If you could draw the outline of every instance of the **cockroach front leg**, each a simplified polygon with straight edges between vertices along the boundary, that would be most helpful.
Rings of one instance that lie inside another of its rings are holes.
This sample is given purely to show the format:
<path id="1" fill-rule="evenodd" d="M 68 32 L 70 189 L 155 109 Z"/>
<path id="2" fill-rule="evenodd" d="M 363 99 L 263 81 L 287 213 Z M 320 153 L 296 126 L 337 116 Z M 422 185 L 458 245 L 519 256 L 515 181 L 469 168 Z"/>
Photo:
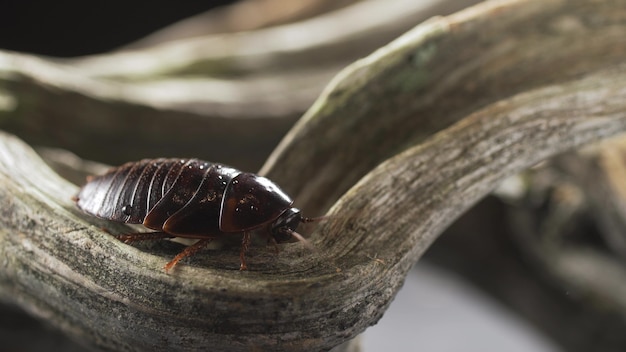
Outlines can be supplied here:
<path id="1" fill-rule="evenodd" d="M 279 248 L 278 243 L 275 238 L 270 236 L 267 241 L 268 246 L 269 245 L 272 244 L 274 249 L 274 254 L 277 255 L 278 255 L 280 251 Z"/>

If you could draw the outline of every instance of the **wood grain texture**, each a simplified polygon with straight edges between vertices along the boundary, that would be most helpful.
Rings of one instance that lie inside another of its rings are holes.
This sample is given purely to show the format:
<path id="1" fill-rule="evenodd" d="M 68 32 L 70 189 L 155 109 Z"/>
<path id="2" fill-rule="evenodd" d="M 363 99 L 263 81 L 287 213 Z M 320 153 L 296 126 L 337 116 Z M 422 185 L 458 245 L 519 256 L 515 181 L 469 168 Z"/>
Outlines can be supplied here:
<path id="1" fill-rule="evenodd" d="M 150 157 L 197 157 L 206 160 L 215 160 L 249 171 L 257 171 L 271 151 L 303 112 L 309 107 L 329 80 L 341 69 L 358 58 L 365 56 L 429 17 L 462 8 L 479 0 L 449 0 L 422 2 L 395 0 L 394 7 L 382 0 L 368 0 L 342 10 L 322 15 L 311 21 L 255 31 L 223 33 L 157 44 L 138 50 L 126 50 L 72 59 L 52 59 L 17 53 L 0 51 L 0 128 L 12 132 L 31 144 L 70 149 L 84 158 L 116 165 L 127 161 Z"/>
<path id="2" fill-rule="evenodd" d="M 276 152 L 262 171 L 292 194 L 310 217 L 332 206 L 330 220 L 320 225 L 311 238 L 318 251 L 312 254 L 297 244 L 286 246 L 277 258 L 260 247 L 250 251 L 249 272 L 238 272 L 237 249 L 210 250 L 180 266 L 169 275 L 160 268 L 179 247 L 165 243 L 139 249 L 120 243 L 99 229 L 105 223 L 82 215 L 69 200 L 77 189 L 50 171 L 28 146 L 4 132 L 0 136 L 0 216 L 0 299 L 18 304 L 95 348 L 120 351 L 227 350 L 321 351 L 338 346 L 377 322 L 395 295 L 410 268 L 446 226 L 487 193 L 504 177 L 572 147 L 626 130 L 626 49 L 622 34 L 625 25 L 621 7 L 610 1 L 491 1 L 452 16 L 429 21 L 341 73 Z"/>
<path id="3" fill-rule="evenodd" d="M 448 17 L 432 19 L 413 29 L 394 42 L 348 67 L 335 78 L 312 107 L 288 134 L 270 157 L 261 172 L 277 182 L 305 208 L 313 212 L 325 211 L 343 193 L 375 166 L 408 146 L 418 143 L 476 110 L 518 93 L 557 82 L 567 81 L 602 68 L 621 63 L 626 55 L 626 43 L 621 39 L 625 26 L 622 9 L 616 9 L 611 1 L 523 1 L 488 1 Z M 299 175 L 307 175 L 311 181 L 307 183 L 297 181 Z M 324 136 L 324 143 L 318 143 L 320 136 Z M 292 166 L 287 169 L 273 164 Z"/>

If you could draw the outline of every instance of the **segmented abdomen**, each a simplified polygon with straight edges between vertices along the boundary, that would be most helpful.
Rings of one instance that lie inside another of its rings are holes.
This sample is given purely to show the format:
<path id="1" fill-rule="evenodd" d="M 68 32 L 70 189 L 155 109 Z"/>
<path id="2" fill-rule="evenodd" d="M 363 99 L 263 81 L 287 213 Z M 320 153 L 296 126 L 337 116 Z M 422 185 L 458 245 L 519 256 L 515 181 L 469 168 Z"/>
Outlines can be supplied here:
<path id="1" fill-rule="evenodd" d="M 162 159 L 149 159 L 128 163 L 110 170 L 104 175 L 93 178 L 82 188 L 77 196 L 77 204 L 83 211 L 101 218 L 126 223 L 143 223 L 146 227 L 171 233 L 190 234 L 201 231 L 206 234 L 219 230 L 219 221 L 221 202 L 225 188 L 233 177 L 242 172 L 232 168 L 195 159 Z M 166 231 L 174 227 L 174 232 Z M 202 220 L 203 225 L 197 224 Z"/>

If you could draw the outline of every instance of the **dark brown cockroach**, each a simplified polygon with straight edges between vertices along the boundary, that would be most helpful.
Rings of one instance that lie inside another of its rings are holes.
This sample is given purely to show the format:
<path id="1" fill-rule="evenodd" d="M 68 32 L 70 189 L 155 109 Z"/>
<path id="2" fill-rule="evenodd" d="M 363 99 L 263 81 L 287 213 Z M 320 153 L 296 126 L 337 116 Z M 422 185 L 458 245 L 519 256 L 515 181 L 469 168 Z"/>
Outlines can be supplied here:
<path id="1" fill-rule="evenodd" d="M 246 173 L 227 166 L 194 159 L 166 159 L 160 158 L 131 162 L 110 170 L 102 176 L 90 177 L 74 199 L 78 207 L 85 212 L 100 218 L 125 223 L 140 224 L 156 232 L 134 233 L 116 236 L 126 242 L 173 237 L 200 239 L 196 243 L 188 247 L 164 266 L 166 271 L 172 268 L 183 258 L 192 255 L 204 247 L 213 239 L 242 233 L 242 245 L 240 253 L 240 270 L 246 270 L 245 254 L 250 243 L 250 233 L 257 230 L 275 245 L 295 239 L 306 242 L 295 230 L 300 223 L 315 220 L 302 217 L 299 209 L 292 207 L 293 201 L 276 185 L 268 179 L 251 173 Z"/>

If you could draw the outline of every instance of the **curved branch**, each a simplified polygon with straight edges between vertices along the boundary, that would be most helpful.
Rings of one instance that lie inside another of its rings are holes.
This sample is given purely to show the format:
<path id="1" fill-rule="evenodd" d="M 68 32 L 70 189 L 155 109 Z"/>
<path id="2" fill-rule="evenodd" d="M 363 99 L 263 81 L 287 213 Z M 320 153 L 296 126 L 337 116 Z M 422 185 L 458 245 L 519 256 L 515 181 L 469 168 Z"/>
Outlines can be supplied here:
<path id="1" fill-rule="evenodd" d="M 293 123 L 302 110 L 305 102 L 313 98 L 316 88 L 306 93 L 290 87 L 292 94 L 286 93 L 288 83 L 259 79 L 245 81 L 250 87 L 268 94 L 238 89 L 240 84 L 213 80 L 153 83 L 139 87 L 129 83 L 123 84 L 82 76 L 70 67 L 28 55 L 0 51 L 0 127 L 22 137 L 32 144 L 62 147 L 80 153 L 82 157 L 114 163 L 151 156 L 191 156 L 231 163 L 243 168 L 258 167 L 258 160 L 262 160 Z M 195 88 L 193 97 L 183 102 L 170 97 Z M 272 92 L 288 100 L 295 105 L 278 103 Z M 170 98 L 157 99 L 164 89 Z M 255 95 L 256 99 L 245 99 L 246 95 Z M 202 91 L 205 96 L 195 100 Z M 315 87 L 322 83 L 316 80 Z"/>
<path id="2" fill-rule="evenodd" d="M 251 31 L 212 35 L 164 43 L 140 50 L 129 50 L 103 55 L 96 55 L 67 61 L 87 75 L 103 77 L 139 80 L 157 76 L 198 74 L 229 75 L 239 76 L 251 73 L 278 74 L 295 69 L 300 71 L 330 67 L 334 70 L 369 53 L 430 16 L 448 12 L 452 9 L 460 10 L 478 0 L 463 0 L 436 2 L 417 2 L 410 0 L 369 0 L 357 2 L 349 6 L 309 19 L 290 24 Z"/>
<path id="3" fill-rule="evenodd" d="M 138 49 L 176 40 L 198 37 L 214 34 L 231 32 L 248 31 L 302 20 L 352 4 L 355 0 L 307 0 L 289 3 L 279 0 L 262 1 L 254 0 L 245 0 L 222 6 L 212 10 L 184 19 L 125 46 L 124 49 Z"/>
<path id="4" fill-rule="evenodd" d="M 258 250 L 251 258 L 251 272 L 237 272 L 236 250 L 216 251 L 179 268 L 169 276 L 160 269 L 173 248 L 155 248 L 143 252 L 120 243 L 88 224 L 68 198 L 76 189 L 53 174 L 25 145 L 6 135 L 2 135 L 0 161 L 2 216 L 4 222 L 0 244 L 3 269 L 0 275 L 0 295 L 5 301 L 19 299 L 21 305 L 82 337 L 108 348 L 129 349 L 173 350 L 211 345 L 215 350 L 245 350 L 251 345 L 274 350 L 321 350 L 335 346 L 359 333 L 379 319 L 402 282 L 408 269 L 441 231 L 457 216 L 490 190 L 503 177 L 568 148 L 626 129 L 626 71 L 621 67 L 614 71 L 591 76 L 583 80 L 530 92 L 490 106 L 417 146 L 382 164 L 348 192 L 332 210 L 338 216 L 320 229 L 321 239 L 314 241 L 321 255 L 306 253 L 297 245 L 286 247 L 278 258 L 270 258 Z M 335 264 L 343 270 L 336 273 Z"/>
<path id="5" fill-rule="evenodd" d="M 446 0 L 441 4 L 400 0 L 391 7 L 386 1 L 365 1 L 354 7 L 307 22 L 252 32 L 223 34 L 136 50 L 72 59 L 46 59 L 28 55 L 0 51 L 0 127 L 16 134 L 30 143 L 65 148 L 78 153 L 84 158 L 115 164 L 146 157 L 171 156 L 190 156 L 232 164 L 246 170 L 257 170 L 281 138 L 318 95 L 322 88 L 340 68 L 387 42 L 428 16 L 464 6 L 477 0 Z M 364 21 L 362 16 L 373 16 L 375 21 Z"/>
<path id="6" fill-rule="evenodd" d="M 524 43 L 531 49 L 530 58 L 555 43 L 572 39 L 568 30 L 548 39 L 535 38 L 533 23 L 523 22 L 541 14 L 542 20 L 570 11 L 581 19 L 589 19 L 584 1 L 549 2 L 550 8 L 543 8 L 544 1 L 492 2 L 449 18 L 429 22 L 353 68 L 318 103 L 266 169 L 282 182 L 289 176 L 300 179 L 286 183 L 302 198 L 304 185 L 311 182 L 324 199 L 320 202 L 305 196 L 303 202 L 309 209 L 321 208 L 375 164 L 402 147 L 429 138 L 379 165 L 346 193 L 331 210 L 332 217 L 312 237 L 318 253 L 309 253 L 299 245 L 288 245 L 276 259 L 258 247 L 251 251 L 248 272 L 238 272 L 237 248 L 227 248 L 195 257 L 169 275 L 161 267 L 179 248 L 167 242 L 139 249 L 118 242 L 98 228 L 110 225 L 80 214 L 69 199 L 77 189 L 51 172 L 27 146 L 7 134 L 0 134 L 0 211 L 2 226 L 0 233 L 0 299 L 18 304 L 101 349 L 170 351 L 175 350 L 248 350 L 252 345 L 261 350 L 319 351 L 337 346 L 376 322 L 393 298 L 411 265 L 450 222 L 488 192 L 500 179 L 559 152 L 626 129 L 626 69 L 613 63 L 624 59 L 624 46 L 612 34 L 620 20 L 589 21 L 592 31 L 579 34 L 582 41 L 593 33 L 607 35 L 596 40 L 597 48 L 570 69 L 548 74 L 528 69 L 517 87 L 501 86 L 483 78 L 487 96 L 469 105 L 453 87 L 462 82 L 466 93 L 471 82 L 458 77 L 472 77 L 462 65 L 452 71 L 447 60 L 441 69 L 435 64 L 442 51 L 433 49 L 479 36 L 477 27 L 486 26 L 495 36 L 487 56 L 480 56 L 470 67 L 501 62 L 503 68 L 513 56 L 497 57 L 505 36 L 497 37 L 504 27 L 528 34 Z M 378 142 L 381 149 L 370 158 L 353 158 L 371 150 L 372 142 L 393 128 L 401 132 Z M 535 87 L 552 81 L 566 82 L 533 90 L 491 103 L 518 90 Z M 438 79 L 420 79 L 423 72 L 409 67 L 427 65 Z M 464 47 L 463 59 L 486 48 Z M 315 133 L 324 143 L 306 151 Z M 312 182 L 323 171 L 332 171 L 321 183 Z M 452 107 L 440 107 L 434 101 L 448 98 Z M 435 126 L 421 131 L 411 127 L 431 123 Z M 577 48 L 565 47 L 560 55 L 575 53 Z M 599 0 L 593 3 L 594 9 L 607 10 Z M 348 121 L 342 125 L 330 123 L 331 118 Z M 442 69 L 452 72 L 452 78 L 444 78 Z M 483 107 L 465 118 L 469 109 Z M 486 21 L 497 12 L 499 20 Z M 586 61 L 599 53 L 597 62 Z M 433 118 L 438 110 L 443 122 Z M 446 40 L 444 32 L 455 34 Z M 504 73 L 497 79 L 512 78 Z M 334 179 L 339 186 L 329 186 Z"/>
<path id="7" fill-rule="evenodd" d="M 289 133 L 270 157 L 261 172 L 279 183 L 306 210 L 315 214 L 329 208 L 337 198 L 375 166 L 408 146 L 420 142 L 475 110 L 512 95 L 549 84 L 565 81 L 622 62 L 626 56 L 626 43 L 623 39 L 626 22 L 614 14 L 620 12 L 611 1 L 599 1 L 592 4 L 583 0 L 566 1 L 516 0 L 512 1 L 488 1 L 450 16 L 429 20 L 366 58 L 355 63 L 340 73 L 306 114 Z"/>

